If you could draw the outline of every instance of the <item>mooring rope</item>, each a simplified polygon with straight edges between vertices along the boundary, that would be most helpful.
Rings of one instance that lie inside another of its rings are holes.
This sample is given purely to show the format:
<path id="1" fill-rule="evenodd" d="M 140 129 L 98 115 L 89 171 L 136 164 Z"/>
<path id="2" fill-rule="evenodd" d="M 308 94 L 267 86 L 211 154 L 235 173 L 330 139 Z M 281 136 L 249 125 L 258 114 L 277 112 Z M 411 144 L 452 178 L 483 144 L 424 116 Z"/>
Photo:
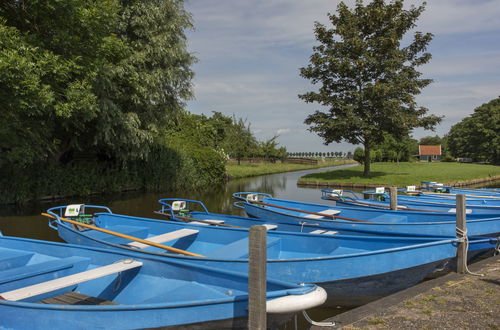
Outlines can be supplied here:
<path id="1" fill-rule="evenodd" d="M 467 234 L 467 230 L 463 230 L 457 227 L 456 228 L 456 234 L 459 239 L 459 241 L 464 243 L 465 245 L 465 254 L 463 257 L 465 258 L 464 262 L 464 266 L 466 274 L 469 274 L 475 276 L 485 276 L 484 274 L 476 273 L 473 272 L 469 270 L 467 263 L 468 255 L 469 244 L 469 240 Z"/>
<path id="2" fill-rule="evenodd" d="M 309 316 L 305 310 L 303 310 L 302 313 L 307 322 L 308 322 L 312 325 L 322 327 L 331 327 L 335 326 L 335 322 L 317 322 L 312 320 Z"/>

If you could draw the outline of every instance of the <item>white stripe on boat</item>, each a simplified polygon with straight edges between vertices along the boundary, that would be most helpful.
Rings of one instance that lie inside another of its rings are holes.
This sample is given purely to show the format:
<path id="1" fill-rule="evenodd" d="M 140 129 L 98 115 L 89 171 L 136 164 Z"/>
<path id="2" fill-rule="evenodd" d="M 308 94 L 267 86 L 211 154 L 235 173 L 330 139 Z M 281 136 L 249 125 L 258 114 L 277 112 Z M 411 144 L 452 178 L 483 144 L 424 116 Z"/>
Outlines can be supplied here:
<path id="1" fill-rule="evenodd" d="M 88 281 L 134 268 L 140 267 L 144 264 L 138 261 L 127 259 L 108 265 L 85 271 L 71 275 L 40 283 L 18 289 L 13 290 L 2 293 L 0 293 L 0 297 L 6 300 L 12 301 L 16 301 L 53 291 Z"/>
<path id="2" fill-rule="evenodd" d="M 159 244 L 185 237 L 190 236 L 199 232 L 199 230 L 187 229 L 182 229 L 147 238 L 144 240 Z M 138 242 L 131 242 L 126 245 L 137 248 L 142 249 L 149 247 L 150 245 Z"/>
<path id="3" fill-rule="evenodd" d="M 276 229 L 278 227 L 277 225 L 269 224 L 265 224 L 262 226 L 266 227 L 266 229 L 267 231 Z"/>

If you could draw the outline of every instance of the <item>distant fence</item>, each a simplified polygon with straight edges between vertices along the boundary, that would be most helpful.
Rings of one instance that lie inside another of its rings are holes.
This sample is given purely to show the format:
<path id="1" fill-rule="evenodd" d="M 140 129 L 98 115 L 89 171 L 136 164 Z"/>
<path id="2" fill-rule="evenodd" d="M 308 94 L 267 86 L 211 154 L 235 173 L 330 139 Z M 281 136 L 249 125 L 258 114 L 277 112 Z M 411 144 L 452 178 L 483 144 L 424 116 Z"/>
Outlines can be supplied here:
<path id="1" fill-rule="evenodd" d="M 288 158 L 283 161 L 283 163 L 304 164 L 310 164 L 314 165 L 318 164 L 318 160 L 317 159 L 305 158 Z M 274 162 L 279 161 L 279 159 L 266 159 L 262 157 L 255 157 L 253 158 L 243 158 L 242 157 L 241 162 L 253 163 Z M 238 161 L 237 160 L 232 158 L 231 157 L 230 162 L 234 163 Z"/>
<path id="2" fill-rule="evenodd" d="M 318 164 L 318 160 L 317 159 L 303 158 L 287 158 L 285 161 L 286 163 L 301 164 L 315 165 Z"/>

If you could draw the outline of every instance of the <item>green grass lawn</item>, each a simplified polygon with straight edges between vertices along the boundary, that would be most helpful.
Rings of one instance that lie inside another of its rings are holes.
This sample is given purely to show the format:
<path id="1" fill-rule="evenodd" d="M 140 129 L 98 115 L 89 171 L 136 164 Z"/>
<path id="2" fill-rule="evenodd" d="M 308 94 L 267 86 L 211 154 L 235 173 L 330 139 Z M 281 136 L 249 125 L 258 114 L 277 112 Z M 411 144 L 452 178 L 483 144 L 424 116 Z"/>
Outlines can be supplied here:
<path id="1" fill-rule="evenodd" d="M 371 173 L 370 177 L 363 177 L 363 166 L 358 166 L 342 169 L 316 173 L 306 175 L 300 178 L 299 182 L 311 181 L 316 182 L 343 183 L 371 184 L 392 185 L 400 186 L 411 185 L 417 185 L 422 181 L 435 181 L 445 183 L 451 183 L 495 176 L 500 176 L 500 166 L 475 164 L 438 162 L 407 162 L 403 163 L 373 163 L 371 167 Z"/>
<path id="2" fill-rule="evenodd" d="M 326 167 L 335 166 L 344 164 L 355 163 L 353 160 L 335 160 L 327 159 L 325 160 L 319 160 L 317 165 L 297 164 L 283 163 L 279 162 L 273 163 L 250 163 L 242 162 L 240 166 L 235 163 L 230 163 L 226 164 L 226 172 L 230 178 L 238 178 L 255 176 L 275 173 L 295 171 L 306 169 Z"/>

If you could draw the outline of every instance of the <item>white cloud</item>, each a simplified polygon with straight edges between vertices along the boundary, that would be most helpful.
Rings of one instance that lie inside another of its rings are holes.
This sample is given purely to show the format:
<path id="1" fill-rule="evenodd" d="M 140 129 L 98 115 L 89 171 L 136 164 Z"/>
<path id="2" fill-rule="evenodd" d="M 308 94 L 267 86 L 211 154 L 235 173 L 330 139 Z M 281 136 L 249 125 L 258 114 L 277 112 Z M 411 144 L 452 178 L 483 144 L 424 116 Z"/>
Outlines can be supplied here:
<path id="1" fill-rule="evenodd" d="M 276 133 L 278 135 L 282 135 L 286 134 L 290 132 L 290 129 L 288 128 L 281 128 L 277 130 Z"/>

